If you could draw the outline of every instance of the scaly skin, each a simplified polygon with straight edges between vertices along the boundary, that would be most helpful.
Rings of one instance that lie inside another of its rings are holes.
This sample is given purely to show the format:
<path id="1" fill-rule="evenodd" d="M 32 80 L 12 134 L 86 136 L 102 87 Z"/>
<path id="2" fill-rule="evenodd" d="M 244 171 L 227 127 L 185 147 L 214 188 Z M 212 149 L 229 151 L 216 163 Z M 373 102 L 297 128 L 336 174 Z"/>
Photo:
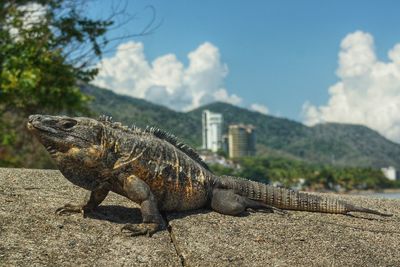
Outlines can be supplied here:
<path id="1" fill-rule="evenodd" d="M 89 191 L 90 194 L 83 205 L 68 204 L 56 211 L 60 214 L 71 212 L 90 212 L 102 202 L 110 191 L 120 194 L 141 205 L 143 223 L 138 225 L 125 225 L 122 230 L 127 231 L 132 235 L 150 235 L 165 226 L 159 211 L 174 211 L 191 210 L 209 206 L 216 211 L 224 214 L 237 215 L 247 209 L 266 209 L 270 211 L 283 209 L 345 214 L 354 211 L 372 213 L 384 216 L 388 215 L 373 210 L 357 207 L 341 201 L 275 187 L 239 178 L 214 175 L 193 149 L 177 141 L 175 137 L 155 128 L 148 128 L 144 130 L 134 127 L 130 129 L 103 116 L 98 120 L 82 117 L 73 118 L 62 116 L 31 115 L 27 126 L 50 153 L 63 175 L 71 182 Z"/>

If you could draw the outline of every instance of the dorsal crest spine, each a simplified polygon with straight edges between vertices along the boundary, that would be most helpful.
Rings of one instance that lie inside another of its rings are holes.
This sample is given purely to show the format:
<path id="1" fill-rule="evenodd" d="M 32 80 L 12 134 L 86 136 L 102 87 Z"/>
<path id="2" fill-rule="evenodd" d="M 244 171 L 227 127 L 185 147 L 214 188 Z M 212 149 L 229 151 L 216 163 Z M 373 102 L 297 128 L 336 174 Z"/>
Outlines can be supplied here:
<path id="1" fill-rule="evenodd" d="M 134 125 L 130 128 L 121 124 L 121 123 L 112 121 L 112 117 L 103 115 L 98 118 L 98 120 L 115 129 L 118 129 L 130 132 L 136 134 L 142 133 L 145 134 L 150 134 L 158 138 L 166 141 L 174 146 L 181 151 L 194 160 L 207 170 L 210 170 L 207 164 L 203 161 L 199 155 L 194 149 L 187 145 L 181 142 L 172 134 L 158 128 L 148 126 L 143 130 L 139 128 Z"/>
<path id="2" fill-rule="evenodd" d="M 209 169 L 208 165 L 204 162 L 196 151 L 189 146 L 179 141 L 178 140 L 174 135 L 165 131 L 155 127 L 146 127 L 145 132 L 151 133 L 151 134 L 160 139 L 164 140 L 168 142 L 183 152 L 191 158 L 197 162 L 206 169 L 209 170 Z"/>

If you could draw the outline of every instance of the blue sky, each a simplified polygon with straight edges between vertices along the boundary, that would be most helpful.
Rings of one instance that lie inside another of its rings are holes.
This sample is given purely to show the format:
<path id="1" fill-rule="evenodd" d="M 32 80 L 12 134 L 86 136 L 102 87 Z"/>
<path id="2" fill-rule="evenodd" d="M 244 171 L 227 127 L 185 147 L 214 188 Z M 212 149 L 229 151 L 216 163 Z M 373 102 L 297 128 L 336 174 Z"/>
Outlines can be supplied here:
<path id="1" fill-rule="evenodd" d="M 213 68 L 219 71 L 216 83 L 220 84 L 229 95 L 235 95 L 241 99 L 239 106 L 250 107 L 253 102 L 266 107 L 269 115 L 276 115 L 300 121 L 310 122 L 339 121 L 364 124 L 383 132 L 395 131 L 396 138 L 386 134 L 391 139 L 400 140 L 400 132 L 392 128 L 400 125 L 394 118 L 389 126 L 357 117 L 347 121 L 339 116 L 330 116 L 326 114 L 328 107 L 330 114 L 340 107 L 334 107 L 329 103 L 335 96 L 327 92 L 329 88 L 343 81 L 346 92 L 353 89 L 349 76 L 335 74 L 339 68 L 350 65 L 338 58 L 339 51 L 349 53 L 349 57 L 357 58 L 358 47 L 368 47 L 374 54 L 370 56 L 376 59 L 368 64 L 395 62 L 387 55 L 400 41 L 400 17 L 397 13 L 400 9 L 400 1 L 318 1 L 314 0 L 302 1 L 185 1 L 128 1 L 127 11 L 132 14 L 138 14 L 136 20 L 120 29 L 119 33 L 124 32 L 139 31 L 150 17 L 150 13 L 146 6 L 151 5 L 156 9 L 157 21 L 163 22 L 153 35 L 133 39 L 143 45 L 137 48 L 145 57 L 148 64 L 162 56 L 172 54 L 177 58 L 171 61 L 183 63 L 183 68 L 189 68 L 190 62 L 188 55 L 205 43 L 212 44 L 202 50 L 217 48 L 217 62 Z M 99 1 L 92 8 L 91 13 L 97 16 L 107 13 L 107 1 Z M 341 48 L 341 42 L 348 36 L 351 48 Z M 390 98 L 400 96 L 400 89 L 396 87 Z M 112 87 L 112 80 L 100 84 Z M 163 91 L 154 88 L 155 93 Z M 306 102 L 309 109 L 303 108 Z M 147 98 L 145 94 L 138 97 Z M 392 103 L 395 109 L 398 104 Z M 148 98 L 153 101 L 158 98 Z M 393 107 L 388 107 L 391 113 Z M 374 116 L 380 117 L 376 112 Z M 364 113 L 360 108 L 359 113 Z M 105 57 L 115 56 L 111 54 Z"/>

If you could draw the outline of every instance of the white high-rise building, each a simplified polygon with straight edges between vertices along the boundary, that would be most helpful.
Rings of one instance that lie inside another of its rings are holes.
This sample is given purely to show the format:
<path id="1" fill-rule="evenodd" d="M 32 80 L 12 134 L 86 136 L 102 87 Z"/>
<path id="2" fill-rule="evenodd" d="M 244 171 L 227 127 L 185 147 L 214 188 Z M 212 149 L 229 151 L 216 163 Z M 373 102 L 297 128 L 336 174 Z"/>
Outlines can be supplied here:
<path id="1" fill-rule="evenodd" d="M 209 110 L 204 110 L 202 114 L 202 129 L 203 145 L 203 149 L 207 149 L 215 152 L 222 148 L 222 129 L 223 119 L 222 114 L 210 112 Z"/>

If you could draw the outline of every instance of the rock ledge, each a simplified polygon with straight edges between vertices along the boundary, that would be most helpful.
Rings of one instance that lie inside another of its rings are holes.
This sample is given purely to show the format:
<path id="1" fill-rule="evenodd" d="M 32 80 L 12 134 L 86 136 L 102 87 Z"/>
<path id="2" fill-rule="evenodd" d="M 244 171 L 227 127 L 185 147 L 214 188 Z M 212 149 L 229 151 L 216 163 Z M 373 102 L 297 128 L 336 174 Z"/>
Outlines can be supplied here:
<path id="1" fill-rule="evenodd" d="M 287 215 L 255 213 L 240 217 L 232 217 L 205 210 L 167 215 L 171 230 L 157 233 L 151 238 L 145 237 L 129 238 L 120 233 L 121 226 L 126 223 L 138 223 L 141 219 L 138 207 L 127 199 L 111 193 L 92 217 L 84 218 L 80 215 L 58 216 L 54 214 L 55 209 L 67 203 L 80 203 L 86 192 L 70 183 L 57 171 L 48 170 L 8 169 L 0 169 L 0 266 L 74 266 L 78 265 L 97 266 L 246 266 L 308 266 L 313 265 L 328 266 L 400 266 L 400 201 L 378 199 L 356 196 L 339 196 L 352 203 L 393 213 L 394 217 L 384 218 L 372 215 L 356 214 L 352 217 L 348 216 L 301 212 L 291 212 Z"/>

